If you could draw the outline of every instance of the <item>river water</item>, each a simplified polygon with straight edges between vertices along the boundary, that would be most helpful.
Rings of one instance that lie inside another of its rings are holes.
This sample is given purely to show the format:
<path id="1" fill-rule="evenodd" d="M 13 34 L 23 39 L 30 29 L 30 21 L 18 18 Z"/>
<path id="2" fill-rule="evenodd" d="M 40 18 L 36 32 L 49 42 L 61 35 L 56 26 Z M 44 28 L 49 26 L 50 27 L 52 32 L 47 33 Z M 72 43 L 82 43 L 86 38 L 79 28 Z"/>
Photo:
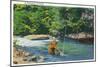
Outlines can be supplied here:
<path id="1" fill-rule="evenodd" d="M 50 40 L 30 40 L 23 38 L 19 37 L 15 38 L 20 41 L 19 44 L 21 47 L 19 47 L 19 48 L 31 53 L 34 55 L 39 55 L 44 56 L 45 60 L 44 58 L 44 62 L 51 62 L 66 61 L 70 61 L 81 60 L 85 60 L 94 59 L 94 45 L 92 44 L 81 43 L 75 40 L 67 39 L 64 41 L 63 42 L 59 40 L 57 44 L 57 47 L 62 50 L 62 52 L 65 54 L 63 56 L 57 55 L 59 56 L 55 55 L 52 55 L 48 54 L 48 47 Z"/>

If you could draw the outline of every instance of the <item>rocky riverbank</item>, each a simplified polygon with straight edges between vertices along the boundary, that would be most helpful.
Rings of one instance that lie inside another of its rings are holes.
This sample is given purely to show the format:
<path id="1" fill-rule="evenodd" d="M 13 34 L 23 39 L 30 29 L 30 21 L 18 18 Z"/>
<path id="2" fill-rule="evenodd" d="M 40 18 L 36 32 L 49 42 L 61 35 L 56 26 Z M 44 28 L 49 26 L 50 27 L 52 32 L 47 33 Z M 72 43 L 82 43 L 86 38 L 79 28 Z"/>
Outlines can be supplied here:
<path id="1" fill-rule="evenodd" d="M 83 32 L 79 33 L 76 34 L 74 33 L 75 34 L 70 34 L 66 36 L 66 38 L 70 38 L 76 40 L 77 40 L 84 43 L 92 43 L 93 45 L 94 41 L 94 35 L 92 34 L 87 33 Z M 35 35 L 37 34 L 32 34 L 34 35 L 28 35 L 23 37 L 30 40 L 42 40 L 45 39 L 43 40 L 48 39 L 50 38 L 50 35 L 40 34 Z M 60 36 L 59 34 L 58 38 Z M 62 36 L 61 38 L 63 38 Z"/>
<path id="2" fill-rule="evenodd" d="M 32 40 L 41 39 L 49 39 L 49 35 L 45 35 L 41 34 L 40 35 L 36 34 L 38 35 L 32 34 L 34 35 L 30 35 L 24 36 L 24 38 Z"/>
<path id="3" fill-rule="evenodd" d="M 27 57 L 32 55 L 31 54 L 20 49 L 18 49 L 15 47 L 13 47 L 13 63 L 16 64 L 20 64 L 31 63 L 28 61 L 24 59 L 27 58 Z M 32 63 L 34 63 L 33 61 Z"/>
<path id="4" fill-rule="evenodd" d="M 19 49 L 15 47 L 13 47 L 13 64 L 22 64 L 35 63 L 40 62 L 40 63 L 44 61 L 44 57 L 42 56 L 37 56 L 25 51 L 21 49 Z"/>
<path id="5" fill-rule="evenodd" d="M 70 34 L 66 37 L 69 38 L 74 39 L 84 43 L 94 43 L 94 36 L 91 34 L 86 33 L 82 32 L 81 33 L 75 34 Z"/>

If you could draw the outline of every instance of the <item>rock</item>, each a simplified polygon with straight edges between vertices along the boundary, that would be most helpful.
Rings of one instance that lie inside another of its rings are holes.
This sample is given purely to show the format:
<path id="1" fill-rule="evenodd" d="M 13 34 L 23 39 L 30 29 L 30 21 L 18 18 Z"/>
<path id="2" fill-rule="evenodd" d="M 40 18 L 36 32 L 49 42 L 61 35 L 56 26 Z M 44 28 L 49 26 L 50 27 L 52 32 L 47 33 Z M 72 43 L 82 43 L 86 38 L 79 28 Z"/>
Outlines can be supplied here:
<path id="1" fill-rule="evenodd" d="M 78 39 L 80 42 L 85 43 L 92 43 L 93 45 L 94 41 L 94 38 L 82 38 Z"/>
<path id="2" fill-rule="evenodd" d="M 37 57 L 36 56 L 32 56 L 32 60 L 31 58 L 32 61 L 37 61 Z"/>
<path id="3" fill-rule="evenodd" d="M 20 57 L 23 56 L 24 56 L 24 51 L 20 49 L 19 48 L 17 52 L 16 50 L 16 55 Z"/>
<path id="4" fill-rule="evenodd" d="M 13 61 L 14 64 L 18 64 L 18 62 L 17 61 Z"/>
<path id="5" fill-rule="evenodd" d="M 62 52 L 60 52 L 60 56 L 64 56 L 64 53 Z"/>
<path id="6" fill-rule="evenodd" d="M 69 34 L 67 37 L 74 39 L 78 39 L 85 38 L 93 38 L 93 35 L 88 33 L 82 32 L 81 33 L 73 34 Z"/>
<path id="7" fill-rule="evenodd" d="M 33 34 L 34 35 L 30 35 L 24 36 L 24 38 L 32 40 L 33 39 L 49 39 L 49 35 L 42 35 L 44 34 L 39 35 Z"/>
<path id="8" fill-rule="evenodd" d="M 37 62 L 43 62 L 44 60 L 44 56 L 39 56 L 38 55 Z"/>
<path id="9" fill-rule="evenodd" d="M 17 57 L 21 55 L 20 54 L 19 51 L 15 51 L 17 52 L 15 53 Z"/>
<path id="10" fill-rule="evenodd" d="M 34 56 L 36 55 L 29 57 L 26 59 L 29 61 L 41 62 L 45 61 L 44 60 L 44 57 L 42 56 Z"/>
<path id="11" fill-rule="evenodd" d="M 60 53 L 58 49 L 55 50 L 55 55 L 60 55 Z"/>
<path id="12" fill-rule="evenodd" d="M 27 63 L 25 62 L 30 63 L 29 59 L 30 60 L 32 61 L 35 57 L 31 57 L 33 56 L 28 52 L 25 51 L 21 49 L 16 49 L 18 48 L 14 47 L 13 52 L 13 62 L 14 64 L 18 64 Z M 34 61 L 35 61 L 35 60 L 34 59 Z"/>
<path id="13" fill-rule="evenodd" d="M 56 48 L 55 55 L 64 56 L 64 53 L 61 51 L 63 50 L 57 49 Z"/>
<path id="14" fill-rule="evenodd" d="M 27 61 L 27 58 L 24 58 L 23 61 Z"/>
<path id="15" fill-rule="evenodd" d="M 32 55 L 28 52 L 27 52 L 23 55 L 25 55 L 25 57 L 31 56 Z"/>
<path id="16" fill-rule="evenodd" d="M 80 42 L 85 43 L 89 43 L 93 44 L 94 42 L 94 35 L 92 34 L 87 33 L 83 32 L 75 34 L 70 34 L 66 37 L 68 38 L 75 39 L 73 40 L 78 40 Z"/>
<path id="17" fill-rule="evenodd" d="M 37 61 L 37 57 L 35 55 L 33 56 L 27 57 L 27 60 L 30 61 Z"/>

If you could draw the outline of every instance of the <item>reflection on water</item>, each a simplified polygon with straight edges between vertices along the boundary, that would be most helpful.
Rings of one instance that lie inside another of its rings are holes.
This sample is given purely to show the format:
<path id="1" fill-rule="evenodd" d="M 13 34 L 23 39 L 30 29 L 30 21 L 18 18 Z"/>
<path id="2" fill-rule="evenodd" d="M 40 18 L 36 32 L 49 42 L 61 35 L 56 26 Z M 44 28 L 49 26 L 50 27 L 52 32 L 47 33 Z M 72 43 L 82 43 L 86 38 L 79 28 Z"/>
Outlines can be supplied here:
<path id="1" fill-rule="evenodd" d="M 61 49 L 63 52 L 62 48 L 63 50 L 63 46 L 64 48 L 64 56 L 60 56 L 50 55 L 48 53 L 48 48 L 49 40 L 29 40 L 22 38 L 18 39 L 21 40 L 20 46 L 21 46 L 22 43 L 22 47 L 20 47 L 19 48 L 29 52 L 33 54 L 34 55 L 41 55 L 45 57 L 45 60 L 43 61 L 48 62 L 65 61 L 78 60 L 84 60 L 93 59 L 94 57 L 94 48 L 93 44 L 87 44 L 81 43 L 77 41 L 69 39 L 66 39 L 65 42 L 62 42 L 59 40 L 57 45 L 59 49 Z M 25 46 L 26 45 L 28 46 Z"/>

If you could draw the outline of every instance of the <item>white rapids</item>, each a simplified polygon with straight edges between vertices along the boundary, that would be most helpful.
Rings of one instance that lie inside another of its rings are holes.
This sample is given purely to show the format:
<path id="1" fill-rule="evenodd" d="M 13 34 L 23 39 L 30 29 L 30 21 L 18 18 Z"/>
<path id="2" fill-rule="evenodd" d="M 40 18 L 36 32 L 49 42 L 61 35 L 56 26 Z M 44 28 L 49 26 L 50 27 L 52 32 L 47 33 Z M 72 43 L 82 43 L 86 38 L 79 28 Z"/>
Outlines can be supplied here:
<path id="1" fill-rule="evenodd" d="M 49 42 L 53 40 L 49 39 L 45 40 L 31 40 L 24 38 L 18 37 L 13 38 L 18 41 L 17 44 L 24 47 L 24 46 L 31 47 L 35 46 L 42 47 L 43 47 L 47 44 L 49 44 Z M 57 39 L 57 41 L 58 41 L 58 40 Z"/>

